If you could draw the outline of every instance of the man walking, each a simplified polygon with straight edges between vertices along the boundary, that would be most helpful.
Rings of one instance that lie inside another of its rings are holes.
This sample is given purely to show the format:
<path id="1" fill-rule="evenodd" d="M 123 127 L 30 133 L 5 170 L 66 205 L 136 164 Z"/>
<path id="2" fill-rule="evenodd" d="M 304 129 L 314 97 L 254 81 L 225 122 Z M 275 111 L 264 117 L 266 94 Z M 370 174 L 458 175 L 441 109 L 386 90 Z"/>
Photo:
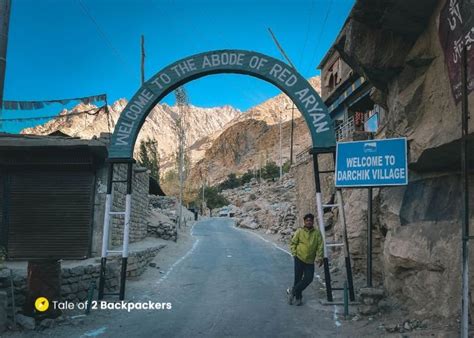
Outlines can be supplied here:
<path id="1" fill-rule="evenodd" d="M 304 216 L 304 227 L 297 230 L 294 235 L 290 243 L 291 253 L 294 258 L 294 273 L 295 275 L 293 288 L 287 288 L 288 302 L 291 306 L 296 297 L 296 305 L 302 305 L 302 292 L 313 280 L 314 275 L 315 261 L 321 266 L 323 262 L 323 253 L 324 245 L 322 236 L 319 230 L 314 228 L 314 214 L 308 214 Z"/>

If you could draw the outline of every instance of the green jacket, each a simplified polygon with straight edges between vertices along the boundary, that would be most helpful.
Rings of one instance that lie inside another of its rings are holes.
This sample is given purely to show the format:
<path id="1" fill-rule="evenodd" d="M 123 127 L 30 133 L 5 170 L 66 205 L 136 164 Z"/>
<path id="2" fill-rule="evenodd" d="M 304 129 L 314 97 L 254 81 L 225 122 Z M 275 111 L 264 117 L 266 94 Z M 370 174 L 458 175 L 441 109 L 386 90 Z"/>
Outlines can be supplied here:
<path id="1" fill-rule="evenodd" d="M 313 264 L 315 261 L 315 259 L 322 259 L 324 246 L 322 237 L 319 230 L 314 228 L 309 230 L 303 226 L 297 230 L 293 236 L 290 244 L 291 254 L 298 257 L 302 261 L 308 264 Z"/>

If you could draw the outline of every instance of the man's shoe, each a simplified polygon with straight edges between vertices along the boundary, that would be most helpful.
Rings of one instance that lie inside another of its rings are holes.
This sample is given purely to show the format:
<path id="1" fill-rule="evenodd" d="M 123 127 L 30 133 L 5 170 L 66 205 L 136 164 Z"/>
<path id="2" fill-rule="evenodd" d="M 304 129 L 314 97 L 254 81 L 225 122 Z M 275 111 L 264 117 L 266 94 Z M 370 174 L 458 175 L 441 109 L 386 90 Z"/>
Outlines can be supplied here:
<path id="1" fill-rule="evenodd" d="M 302 299 L 296 299 L 296 306 L 299 306 L 303 305 Z"/>
<path id="2" fill-rule="evenodd" d="M 287 296 L 289 306 L 290 305 L 292 305 L 294 300 L 294 296 L 291 288 L 287 288 L 286 293 L 287 291 Z"/>

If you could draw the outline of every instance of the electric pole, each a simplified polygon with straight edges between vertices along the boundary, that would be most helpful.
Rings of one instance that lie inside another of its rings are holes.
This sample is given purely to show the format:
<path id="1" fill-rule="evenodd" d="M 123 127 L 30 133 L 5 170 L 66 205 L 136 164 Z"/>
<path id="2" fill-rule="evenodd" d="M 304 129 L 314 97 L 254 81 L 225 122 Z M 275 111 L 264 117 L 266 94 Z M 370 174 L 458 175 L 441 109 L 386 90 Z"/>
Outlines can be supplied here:
<path id="1" fill-rule="evenodd" d="M 204 177 L 202 168 L 201 167 L 199 171 L 200 175 L 202 188 L 201 208 L 201 215 L 204 216 L 205 208 L 205 177 Z"/>
<path id="2" fill-rule="evenodd" d="M 145 39 L 143 33 L 141 36 L 141 85 L 143 85 L 145 81 Z"/>
<path id="3" fill-rule="evenodd" d="M 6 62 L 8 39 L 9 22 L 11 7 L 11 0 L 0 0 L 0 131 L 4 130 L 3 129 L 3 123 L 1 120 L 3 117 L 3 103 L 4 85 L 6 69 Z"/>
<path id="4" fill-rule="evenodd" d="M 294 104 L 292 104 L 290 108 L 290 106 L 286 106 L 285 108 L 286 110 L 291 109 L 291 123 L 290 142 L 290 165 L 294 164 L 293 163 L 293 153 L 294 135 L 294 111 L 296 108 Z"/>
<path id="5" fill-rule="evenodd" d="M 280 109 L 279 118 L 279 178 L 281 181 L 282 177 L 282 164 L 283 166 L 282 159 L 282 115 L 281 111 Z"/>
<path id="6" fill-rule="evenodd" d="M 185 153 L 186 145 L 185 120 L 186 114 L 188 107 L 188 102 L 187 95 L 185 90 L 183 86 L 176 88 L 175 92 L 176 104 L 178 108 L 178 115 L 176 123 L 176 128 L 178 136 L 178 163 L 179 185 L 179 213 L 178 226 L 180 229 L 182 222 L 182 209 L 183 197 L 185 168 Z"/>

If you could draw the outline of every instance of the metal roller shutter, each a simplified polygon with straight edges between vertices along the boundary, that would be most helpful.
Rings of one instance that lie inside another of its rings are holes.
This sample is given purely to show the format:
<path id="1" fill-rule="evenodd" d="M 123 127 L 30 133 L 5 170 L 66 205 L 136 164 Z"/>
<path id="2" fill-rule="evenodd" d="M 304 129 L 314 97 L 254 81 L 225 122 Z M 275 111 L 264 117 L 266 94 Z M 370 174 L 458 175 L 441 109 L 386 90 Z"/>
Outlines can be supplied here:
<path id="1" fill-rule="evenodd" d="M 9 174 L 8 222 L 7 229 L 8 234 L 7 249 L 9 259 L 55 258 L 68 259 L 79 259 L 88 257 L 90 247 L 93 205 L 93 195 L 94 173 L 90 170 L 78 169 L 74 170 L 68 169 L 47 167 L 49 168 L 25 169 L 19 169 Z"/>

